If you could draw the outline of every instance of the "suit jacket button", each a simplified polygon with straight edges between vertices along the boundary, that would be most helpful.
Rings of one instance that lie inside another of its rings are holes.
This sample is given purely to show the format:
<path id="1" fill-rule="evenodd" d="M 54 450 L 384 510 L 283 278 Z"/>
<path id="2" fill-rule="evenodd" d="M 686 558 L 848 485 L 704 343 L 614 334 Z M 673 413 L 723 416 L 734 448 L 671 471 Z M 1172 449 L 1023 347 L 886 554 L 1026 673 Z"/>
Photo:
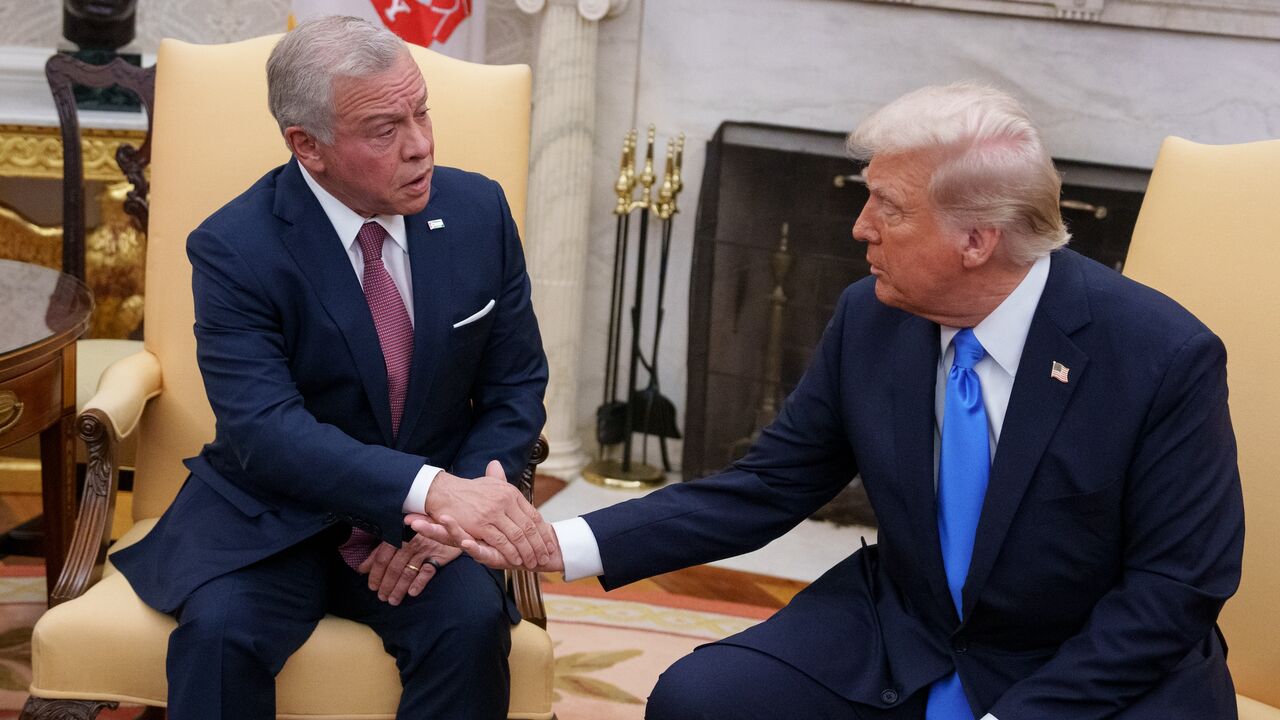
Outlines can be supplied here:
<path id="1" fill-rule="evenodd" d="M 325 524 L 332 524 L 338 522 L 338 516 L 333 513 L 326 513 L 322 519 Z"/>
<path id="2" fill-rule="evenodd" d="M 885 704 L 890 705 L 897 703 L 899 699 L 899 693 L 895 690 L 891 688 L 882 691 L 880 698 Z"/>
<path id="3" fill-rule="evenodd" d="M 955 637 L 951 639 L 951 647 L 954 652 L 960 654 L 966 653 L 968 649 L 967 639 L 961 637 Z"/>

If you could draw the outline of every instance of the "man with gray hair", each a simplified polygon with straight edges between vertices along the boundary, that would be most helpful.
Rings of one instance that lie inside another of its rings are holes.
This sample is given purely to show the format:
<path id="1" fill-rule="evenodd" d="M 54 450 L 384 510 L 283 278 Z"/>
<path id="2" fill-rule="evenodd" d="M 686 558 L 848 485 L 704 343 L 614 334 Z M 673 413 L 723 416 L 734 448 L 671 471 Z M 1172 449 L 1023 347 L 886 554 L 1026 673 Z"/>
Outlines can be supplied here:
<path id="1" fill-rule="evenodd" d="M 851 153 L 864 160 L 868 199 L 852 230 L 866 246 L 871 277 L 848 287 L 799 386 L 747 456 L 719 474 L 554 525 L 559 547 L 547 569 L 564 569 L 567 578 L 599 575 L 606 588 L 762 547 L 826 504 L 855 474 L 861 477 L 878 520 L 878 544 L 853 552 L 765 623 L 691 653 L 662 675 L 648 703 L 652 720 L 785 718 L 974 720 L 1193 720 L 1235 718 L 1235 699 L 1215 618 L 1239 581 L 1243 534 L 1242 500 L 1227 400 L 1225 351 L 1218 337 L 1171 300 L 1063 247 L 1069 237 L 1059 213 L 1060 179 L 1025 111 L 1007 93 L 960 83 L 914 91 L 873 114 L 848 138 Z M 417 531 L 457 544 L 487 564 L 502 566 L 503 558 L 445 516 L 437 523 L 410 517 Z"/>
<path id="2" fill-rule="evenodd" d="M 172 505 L 145 539 L 112 557 L 144 602 L 178 619 L 167 657 L 171 720 L 275 718 L 275 676 L 327 612 L 371 626 L 396 661 L 403 687 L 398 718 L 502 718 L 508 709 L 510 625 L 520 619 L 500 575 L 421 535 L 405 541 L 404 513 L 453 514 L 478 537 L 501 548 L 508 563 L 533 566 L 550 558 L 540 516 L 505 479 L 522 471 L 545 419 L 543 400 L 547 374 L 519 238 L 501 187 L 482 176 L 436 165 L 426 84 L 405 44 L 386 30 L 355 18 L 329 17 L 302 24 L 279 41 L 267 64 L 269 104 L 293 157 L 207 219 L 189 237 L 198 361 L 217 423 L 215 438 L 186 464 L 192 473 Z"/>

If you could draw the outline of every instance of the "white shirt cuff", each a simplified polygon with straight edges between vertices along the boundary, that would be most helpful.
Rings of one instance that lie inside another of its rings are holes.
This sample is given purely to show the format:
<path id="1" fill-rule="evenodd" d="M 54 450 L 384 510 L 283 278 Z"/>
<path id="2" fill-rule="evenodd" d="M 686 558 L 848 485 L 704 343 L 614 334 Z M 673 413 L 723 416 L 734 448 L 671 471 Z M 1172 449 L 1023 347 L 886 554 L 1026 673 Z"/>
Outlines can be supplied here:
<path id="1" fill-rule="evenodd" d="M 552 523 L 559 544 L 564 567 L 564 580 L 570 581 L 586 577 L 603 575 L 602 561 L 597 541 L 587 522 L 581 516 Z"/>
<path id="2" fill-rule="evenodd" d="M 402 506 L 402 513 L 424 513 L 427 494 L 434 480 L 441 468 L 425 464 L 417 473 Z"/>

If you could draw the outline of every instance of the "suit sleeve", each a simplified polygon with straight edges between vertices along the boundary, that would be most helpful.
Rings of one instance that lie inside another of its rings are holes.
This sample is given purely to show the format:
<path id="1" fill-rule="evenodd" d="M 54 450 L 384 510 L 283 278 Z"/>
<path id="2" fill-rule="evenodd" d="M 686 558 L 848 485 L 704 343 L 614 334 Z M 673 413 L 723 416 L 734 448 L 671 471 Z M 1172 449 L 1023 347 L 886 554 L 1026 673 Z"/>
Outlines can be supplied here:
<path id="1" fill-rule="evenodd" d="M 451 470 L 462 477 L 483 476 L 488 461 L 498 459 L 510 480 L 514 480 L 524 470 L 534 443 L 545 423 L 546 415 L 543 401 L 548 375 L 547 363 L 531 301 L 530 282 L 526 269 L 522 245 L 507 202 L 500 186 L 494 181 L 497 209 L 501 217 L 502 289 L 493 311 L 495 316 L 471 393 L 473 408 L 472 426 L 455 457 Z"/>
<path id="2" fill-rule="evenodd" d="M 1174 355 L 1153 403 L 1127 477 L 1124 502 L 1125 539 L 1124 568 L 1119 584 L 1099 601 L 1083 629 L 1061 646 L 1058 653 L 1038 671 L 1010 688 L 989 711 L 1001 720 L 1101 720 L 1128 706 L 1155 686 L 1212 631 L 1221 607 L 1239 585 L 1243 544 L 1243 508 L 1234 437 L 1228 412 L 1225 349 L 1217 337 L 1206 331 L 1190 339 Z"/>
<path id="3" fill-rule="evenodd" d="M 722 473 L 698 480 L 672 485 L 639 499 L 628 501 L 584 516 L 599 545 L 604 573 L 602 583 L 608 590 L 650 576 L 752 551 L 787 532 L 831 499 L 858 474 L 854 456 L 843 431 L 841 377 L 843 331 L 849 294 L 847 290 L 807 371 L 778 416 L 744 458 Z"/>
<path id="4" fill-rule="evenodd" d="M 360 443 L 335 426 L 319 422 L 305 407 L 291 372 L 278 310 L 272 306 L 248 262 L 217 234 L 200 228 L 189 237 L 188 254 L 192 264 L 197 358 L 221 438 L 225 437 L 243 469 L 252 477 L 262 496 L 285 500 L 317 512 L 353 516 L 367 525 L 366 529 L 397 545 L 402 535 L 401 503 L 425 459 L 385 447 Z"/>

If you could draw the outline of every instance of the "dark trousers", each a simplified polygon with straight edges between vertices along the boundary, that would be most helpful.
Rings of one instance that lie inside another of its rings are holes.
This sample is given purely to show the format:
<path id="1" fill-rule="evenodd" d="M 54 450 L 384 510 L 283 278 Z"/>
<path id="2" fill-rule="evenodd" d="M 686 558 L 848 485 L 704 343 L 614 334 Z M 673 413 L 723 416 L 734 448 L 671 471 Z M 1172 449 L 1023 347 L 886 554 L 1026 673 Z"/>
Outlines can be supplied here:
<path id="1" fill-rule="evenodd" d="M 887 718 L 924 718 L 923 697 L 911 697 L 891 714 L 847 700 L 793 667 L 767 654 L 737 646 L 716 644 L 703 646 L 678 661 L 662 674 L 649 698 L 645 718 L 649 720 L 777 720 L 785 718 L 803 718 L 807 720 L 879 720 Z"/>
<path id="2" fill-rule="evenodd" d="M 420 719 L 496 720 L 506 717 L 510 684 L 507 662 L 510 646 L 510 625 L 500 588 L 488 572 L 464 555 L 443 567 L 418 598 L 407 597 L 396 607 L 380 601 L 367 585 L 367 578 L 347 568 L 335 550 L 343 533 L 326 532 L 258 563 L 212 580 L 194 591 L 176 614 L 179 624 L 170 637 L 167 665 L 170 720 L 270 720 L 275 718 L 275 678 L 290 655 L 302 645 L 326 612 L 368 625 L 380 636 L 387 652 L 395 658 L 403 688 L 397 718 Z"/>

